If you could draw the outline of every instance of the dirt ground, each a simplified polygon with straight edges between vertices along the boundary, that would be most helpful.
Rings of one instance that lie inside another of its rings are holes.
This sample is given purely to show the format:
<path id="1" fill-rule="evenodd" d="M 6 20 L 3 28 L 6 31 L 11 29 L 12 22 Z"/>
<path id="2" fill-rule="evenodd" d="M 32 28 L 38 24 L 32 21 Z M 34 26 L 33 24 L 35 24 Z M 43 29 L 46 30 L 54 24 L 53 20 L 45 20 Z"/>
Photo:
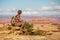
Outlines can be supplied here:
<path id="1" fill-rule="evenodd" d="M 45 35 L 45 36 L 41 36 L 41 35 L 35 35 L 33 36 L 33 35 L 15 35 L 14 33 L 8 34 L 8 33 L 0 33 L 0 40 L 60 40 L 60 30 L 59 31 L 57 31 L 57 27 L 55 26 L 53 26 L 49 24 L 48 25 L 44 25 L 43 27 L 40 24 L 37 25 L 35 24 L 35 27 L 33 28 L 38 29 L 39 28 L 40 30 L 44 30 L 47 31 L 48 30 L 49 31 L 55 30 L 55 32 L 52 32 L 52 35 Z M 7 29 L 7 25 L 3 27 L 2 25 L 1 27 L 0 30 L 6 30 Z M 0 31 L 1 32 L 1 31 Z M 57 31 L 57 32 L 56 32 Z"/>
<path id="2" fill-rule="evenodd" d="M 53 34 L 52 35 L 40 36 L 39 35 L 37 36 L 25 35 L 20 35 L 8 34 L 0 34 L 0 40 L 60 40 L 60 32 L 53 32 Z"/>

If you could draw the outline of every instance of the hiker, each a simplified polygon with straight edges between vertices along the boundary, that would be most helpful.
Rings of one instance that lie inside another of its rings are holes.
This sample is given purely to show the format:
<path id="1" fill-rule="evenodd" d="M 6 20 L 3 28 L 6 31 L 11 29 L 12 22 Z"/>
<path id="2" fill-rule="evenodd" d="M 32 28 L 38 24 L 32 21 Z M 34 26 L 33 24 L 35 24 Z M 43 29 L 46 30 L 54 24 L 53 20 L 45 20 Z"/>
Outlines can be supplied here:
<path id="1" fill-rule="evenodd" d="M 11 22 L 12 26 L 16 26 L 21 28 L 17 29 L 18 30 L 20 30 L 22 34 L 25 33 L 24 28 L 24 23 L 21 19 L 20 16 L 22 12 L 21 10 L 18 10 L 18 14 L 14 17 L 13 16 Z"/>
<path id="2" fill-rule="evenodd" d="M 14 25 L 17 26 L 21 26 L 22 22 L 21 18 L 20 17 L 20 16 L 22 12 L 21 10 L 18 10 L 18 14 L 14 17 L 12 17 L 11 23 L 14 27 Z"/>

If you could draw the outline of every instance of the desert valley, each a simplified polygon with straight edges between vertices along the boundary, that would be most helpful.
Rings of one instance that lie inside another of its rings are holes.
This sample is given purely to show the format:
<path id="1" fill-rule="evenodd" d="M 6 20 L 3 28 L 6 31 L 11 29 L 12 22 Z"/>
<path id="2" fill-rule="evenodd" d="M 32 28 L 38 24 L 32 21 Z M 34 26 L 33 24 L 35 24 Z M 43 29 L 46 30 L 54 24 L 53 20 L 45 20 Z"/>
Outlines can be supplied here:
<path id="1" fill-rule="evenodd" d="M 55 18 L 48 18 L 42 17 L 44 18 L 39 17 L 41 18 L 37 17 L 39 18 L 33 17 L 23 17 L 22 20 L 26 21 L 33 24 L 33 27 L 34 31 L 37 30 L 41 30 L 47 32 L 43 34 L 45 35 L 18 35 L 19 31 L 15 31 L 15 32 L 10 34 L 11 30 L 8 29 L 9 25 L 10 24 L 12 24 L 10 22 L 11 18 L 9 17 L 7 18 L 0 18 L 0 40 L 31 40 L 29 39 L 33 40 L 60 40 L 60 20 Z M 12 30 L 17 29 L 15 28 L 19 29 L 19 27 L 14 27 L 16 28 L 12 27 Z M 17 32 L 17 36 L 16 34 Z M 55 20 L 55 21 L 54 22 L 54 20 Z M 37 39 L 35 39 L 35 38 L 36 38 Z"/>

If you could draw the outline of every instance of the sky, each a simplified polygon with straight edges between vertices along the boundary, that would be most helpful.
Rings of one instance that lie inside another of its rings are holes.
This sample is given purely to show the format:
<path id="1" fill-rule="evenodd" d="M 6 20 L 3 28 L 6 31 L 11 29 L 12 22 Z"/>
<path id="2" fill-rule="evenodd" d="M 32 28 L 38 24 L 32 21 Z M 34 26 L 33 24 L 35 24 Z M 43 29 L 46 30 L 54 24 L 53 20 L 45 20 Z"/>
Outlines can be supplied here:
<path id="1" fill-rule="evenodd" d="M 60 16 L 60 0 L 0 0 L 0 15 L 7 16 L 13 16 L 17 14 L 17 10 L 20 10 L 18 9 L 22 10 L 22 16 Z"/>

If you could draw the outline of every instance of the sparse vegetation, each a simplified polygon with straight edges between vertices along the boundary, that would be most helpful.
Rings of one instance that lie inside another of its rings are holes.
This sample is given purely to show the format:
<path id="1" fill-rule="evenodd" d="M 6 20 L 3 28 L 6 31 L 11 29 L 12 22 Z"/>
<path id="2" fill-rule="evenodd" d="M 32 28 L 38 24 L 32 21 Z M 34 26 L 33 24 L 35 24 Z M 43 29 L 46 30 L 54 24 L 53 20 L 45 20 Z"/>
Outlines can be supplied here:
<path id="1" fill-rule="evenodd" d="M 54 33 L 48 33 L 48 35 L 52 35 Z"/>
<path id="2" fill-rule="evenodd" d="M 43 35 L 41 36 L 46 35 L 46 32 L 41 30 L 37 30 L 33 32 L 32 31 L 31 35 Z"/>
<path id="3" fill-rule="evenodd" d="M 24 23 L 24 28 L 28 30 L 25 30 L 29 33 L 31 33 L 33 31 L 32 27 L 33 29 L 33 24 L 30 24 L 27 22 Z"/>
<path id="4" fill-rule="evenodd" d="M 38 29 L 39 30 L 37 30 L 33 32 L 33 28 L 32 30 L 33 26 L 33 24 L 28 24 L 30 23 L 26 22 L 24 24 L 25 29 L 27 29 L 27 32 L 31 35 L 45 35 L 46 32 Z"/>
<path id="5" fill-rule="evenodd" d="M 9 27 L 8 26 L 8 30 L 11 30 L 13 28 Z"/>

